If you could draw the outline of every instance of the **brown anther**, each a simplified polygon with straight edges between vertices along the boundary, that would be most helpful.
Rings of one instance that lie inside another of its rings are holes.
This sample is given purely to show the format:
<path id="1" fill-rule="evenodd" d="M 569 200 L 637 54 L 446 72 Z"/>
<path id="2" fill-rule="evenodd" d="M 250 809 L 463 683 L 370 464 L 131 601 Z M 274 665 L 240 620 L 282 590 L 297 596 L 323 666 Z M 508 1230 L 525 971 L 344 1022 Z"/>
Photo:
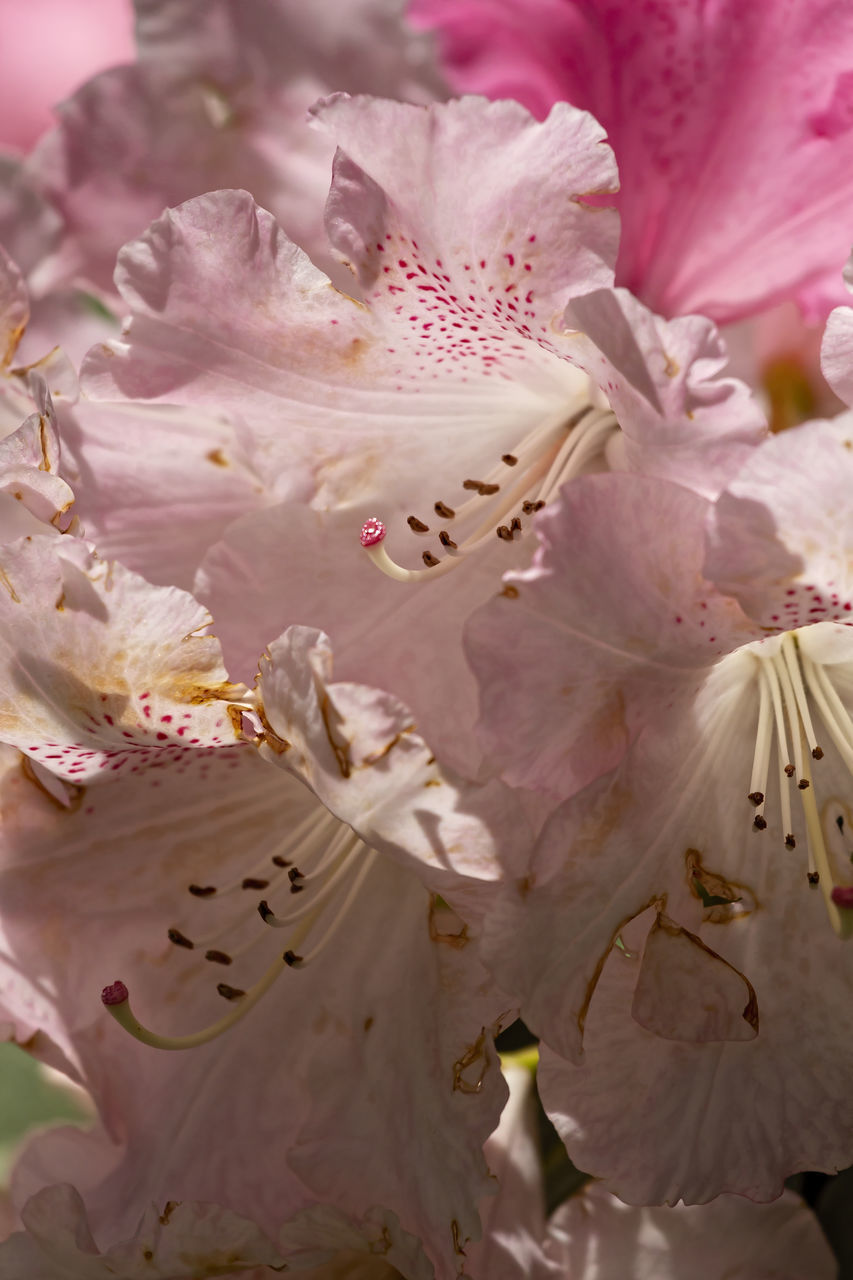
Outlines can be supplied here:
<path id="1" fill-rule="evenodd" d="M 243 998 L 246 994 L 244 990 L 233 987 L 225 983 L 219 983 L 217 986 L 217 992 L 224 998 L 230 1001 L 234 1001 Z"/>
<path id="2" fill-rule="evenodd" d="M 761 814 L 756 814 L 753 823 L 753 829 L 759 831 L 766 829 L 767 825 L 766 819 Z"/>
<path id="3" fill-rule="evenodd" d="M 789 849 L 794 849 L 796 846 L 796 841 L 794 835 L 788 832 L 785 837 L 785 847 Z"/>
<path id="4" fill-rule="evenodd" d="M 443 546 L 452 549 L 457 549 L 457 543 L 453 541 L 448 532 L 442 529 L 439 534 L 439 539 Z"/>
<path id="5" fill-rule="evenodd" d="M 803 778 L 799 780 L 797 785 L 800 790 L 804 790 L 808 789 L 810 784 L 808 779 Z"/>
<path id="6" fill-rule="evenodd" d="M 529 500 L 522 503 L 522 513 L 528 515 L 533 514 L 539 511 L 546 505 L 544 500 L 529 501 Z"/>
<path id="7" fill-rule="evenodd" d="M 810 886 L 818 886 L 820 877 L 818 871 L 813 872 L 808 872 L 807 875 L 808 882 Z"/>
<path id="8" fill-rule="evenodd" d="M 513 536 L 508 526 L 502 525 L 497 527 L 496 532 L 499 538 L 505 541 L 513 541 Z"/>
<path id="9" fill-rule="evenodd" d="M 439 564 L 438 558 L 431 553 L 427 551 L 422 554 L 423 563 L 428 567 L 434 567 Z"/>
<path id="10" fill-rule="evenodd" d="M 282 958 L 288 966 L 295 967 L 301 964 L 303 957 L 298 955 L 291 950 L 287 950 L 283 954 Z"/>
<path id="11" fill-rule="evenodd" d="M 483 485 L 483 482 L 471 479 L 467 479 L 463 481 L 462 486 L 464 490 L 479 492 Z"/>
<path id="12" fill-rule="evenodd" d="M 756 791 L 748 794 L 748 798 L 753 804 L 757 806 L 764 803 L 765 797 L 761 791 Z"/>
<path id="13" fill-rule="evenodd" d="M 194 943 L 178 930 L 173 928 L 169 928 L 167 937 L 174 945 L 183 947 L 187 949 L 194 949 Z"/>
<path id="14" fill-rule="evenodd" d="M 434 505 L 434 509 L 437 515 L 444 519 L 451 519 L 455 517 L 455 511 L 451 508 L 441 501 L 437 501 Z"/>
<path id="15" fill-rule="evenodd" d="M 206 886 L 202 886 L 195 884 L 188 885 L 188 891 L 193 895 L 197 897 L 204 898 L 212 896 L 217 892 L 216 887 L 211 885 Z"/>
<path id="16" fill-rule="evenodd" d="M 288 872 L 288 877 L 291 882 L 292 883 L 298 879 L 303 878 L 303 875 L 298 868 L 294 866 Z"/>
<path id="17" fill-rule="evenodd" d="M 272 863 L 277 867 L 284 868 L 291 865 L 290 861 L 279 855 L 274 855 L 271 859 Z"/>
<path id="18" fill-rule="evenodd" d="M 240 887 L 244 890 L 261 890 L 269 886 L 269 881 L 266 879 L 248 877 L 243 879 Z"/>
<path id="19" fill-rule="evenodd" d="M 823 758 L 824 752 L 820 746 L 815 746 L 811 753 L 813 758 L 819 760 Z"/>
<path id="20" fill-rule="evenodd" d="M 429 526 L 415 516 L 411 514 L 407 519 L 407 524 L 412 531 L 418 533 L 425 533 L 429 532 Z"/>
<path id="21" fill-rule="evenodd" d="M 506 465 L 512 467 L 517 466 L 518 458 L 510 453 L 507 453 L 502 456 L 501 461 Z"/>
<path id="22" fill-rule="evenodd" d="M 520 518 L 516 516 L 512 518 L 510 525 L 510 531 L 513 535 L 517 532 L 522 532 L 522 526 Z"/>
<path id="23" fill-rule="evenodd" d="M 205 959 L 208 961 L 224 965 L 230 965 L 232 962 L 232 957 L 223 951 L 215 949 L 206 950 Z"/>
<path id="24" fill-rule="evenodd" d="M 500 491 L 500 485 L 496 483 L 481 483 L 478 487 L 477 491 L 480 496 L 491 496 Z"/>
<path id="25" fill-rule="evenodd" d="M 784 766 L 784 771 L 787 777 L 790 778 L 794 776 L 795 770 L 794 765 L 790 764 L 790 763 Z"/>
<path id="26" fill-rule="evenodd" d="M 274 916 L 274 913 L 265 899 L 258 903 L 257 909 L 263 921 L 266 923 L 268 919 Z"/>

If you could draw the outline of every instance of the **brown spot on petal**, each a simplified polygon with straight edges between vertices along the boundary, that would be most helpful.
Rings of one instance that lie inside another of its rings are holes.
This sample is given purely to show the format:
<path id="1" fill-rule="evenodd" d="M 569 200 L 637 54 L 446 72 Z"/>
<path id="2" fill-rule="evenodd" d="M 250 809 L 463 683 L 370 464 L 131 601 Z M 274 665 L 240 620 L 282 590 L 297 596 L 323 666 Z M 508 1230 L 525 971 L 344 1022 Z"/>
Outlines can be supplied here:
<path id="1" fill-rule="evenodd" d="M 469 943 L 468 927 L 446 902 L 436 895 L 432 895 L 430 903 L 428 919 L 429 935 L 432 941 L 445 944 L 460 950 Z"/>
<path id="2" fill-rule="evenodd" d="M 20 603 L 20 598 L 17 594 L 10 580 L 5 572 L 0 568 L 0 583 L 8 592 L 13 602 Z"/>
<path id="3" fill-rule="evenodd" d="M 406 726 L 402 729 L 382 748 L 374 752 L 363 758 L 359 767 L 369 767 L 376 764 L 387 756 L 397 744 L 401 741 L 403 737 L 413 732 L 417 726 L 413 723 Z"/>
<path id="4" fill-rule="evenodd" d="M 711 923 L 727 923 L 753 913 L 758 904 L 754 893 L 747 885 L 729 881 L 719 874 L 704 867 L 700 852 L 689 847 L 685 852 L 685 862 L 687 883 L 692 895 L 703 903 L 704 908 L 703 921 Z"/>
<path id="5" fill-rule="evenodd" d="M 462 1245 L 460 1237 L 460 1229 L 457 1221 L 454 1218 L 451 1223 L 451 1227 L 454 1252 L 458 1255 L 465 1257 L 465 1251 Z"/>
<path id="6" fill-rule="evenodd" d="M 490 1056 L 489 1051 L 490 1039 L 485 1028 L 483 1028 L 475 1043 L 467 1049 L 461 1058 L 454 1063 L 454 1075 L 453 1090 L 467 1094 L 476 1094 L 480 1092 L 490 1064 Z M 474 1066 L 478 1069 L 473 1079 L 469 1073 Z"/>
<path id="7" fill-rule="evenodd" d="M 320 704 L 320 709 L 327 738 L 342 777 L 347 780 L 351 775 L 352 769 L 349 753 L 349 741 L 336 739 L 331 722 L 333 714 L 337 717 L 337 713 L 327 694 L 325 692 Z"/>
<path id="8" fill-rule="evenodd" d="M 221 448 L 216 448 L 208 452 L 205 456 L 208 461 L 217 466 L 226 468 L 229 464 Z"/>
<path id="9" fill-rule="evenodd" d="M 161 1225 L 167 1226 L 175 1209 L 180 1205 L 181 1201 L 169 1200 L 164 1207 L 163 1213 L 158 1217 Z"/>
<path id="10" fill-rule="evenodd" d="M 514 584 L 507 583 L 498 594 L 509 599 L 516 599 L 519 595 L 519 590 Z"/>

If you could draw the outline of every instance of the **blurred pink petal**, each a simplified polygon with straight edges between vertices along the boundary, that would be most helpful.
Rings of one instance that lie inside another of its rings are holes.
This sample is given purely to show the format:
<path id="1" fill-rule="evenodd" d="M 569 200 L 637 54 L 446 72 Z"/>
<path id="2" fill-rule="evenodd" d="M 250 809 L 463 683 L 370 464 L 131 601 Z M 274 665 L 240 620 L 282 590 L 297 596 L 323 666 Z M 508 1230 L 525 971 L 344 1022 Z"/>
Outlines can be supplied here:
<path id="1" fill-rule="evenodd" d="M 34 0 L 28 3 L 0 0 L 0 146 L 27 151 L 54 122 L 53 108 L 92 75 L 109 66 L 131 61 L 134 55 L 132 6 L 129 0 Z"/>

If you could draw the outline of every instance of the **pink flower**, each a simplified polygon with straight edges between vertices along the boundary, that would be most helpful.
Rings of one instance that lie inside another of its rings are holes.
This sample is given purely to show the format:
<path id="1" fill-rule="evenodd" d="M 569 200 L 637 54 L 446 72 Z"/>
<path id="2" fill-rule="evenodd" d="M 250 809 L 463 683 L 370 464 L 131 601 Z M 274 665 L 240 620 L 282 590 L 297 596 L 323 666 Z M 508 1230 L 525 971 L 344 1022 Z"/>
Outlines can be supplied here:
<path id="1" fill-rule="evenodd" d="M 515 987 L 526 1019 L 544 1042 L 540 1082 L 543 1099 L 576 1162 L 633 1203 L 703 1201 L 726 1190 L 768 1200 L 795 1169 L 836 1167 L 849 1159 L 853 1114 L 848 1100 L 850 952 L 841 940 L 851 934 L 850 797 L 853 582 L 850 578 L 850 424 L 846 417 L 776 436 L 761 446 L 714 509 L 683 489 L 636 477 L 589 476 L 564 489 L 560 505 L 540 517 L 544 548 L 531 571 L 510 578 L 518 593 L 488 605 L 472 623 L 470 654 L 484 685 L 485 728 L 511 777 L 571 796 L 544 828 L 521 891 L 510 891 L 490 922 L 490 958 L 499 980 Z"/>
<path id="2" fill-rule="evenodd" d="M 3 4 L 3 38 L 0 47 L 0 146 L 27 151 L 53 123 L 52 109 L 89 77 L 108 66 L 129 61 L 132 57 L 132 14 L 129 0 L 79 0 L 72 6 L 60 0 L 45 0 L 31 5 Z"/>
<path id="3" fill-rule="evenodd" d="M 26 168 L 31 183 L 62 217 L 59 243 L 42 266 L 42 277 L 53 289 L 77 280 L 110 295 L 116 252 L 166 207 L 211 189 L 246 186 L 264 206 L 273 210 L 307 251 L 323 251 L 322 209 L 333 152 L 330 143 L 308 128 L 306 111 L 320 95 L 338 89 L 363 90 L 428 100 L 442 87 L 429 59 L 426 40 L 403 25 L 397 0 L 349 0 L 344 22 L 335 0 L 320 0 L 308 6 L 291 0 L 145 0 L 137 5 L 137 62 L 96 75 L 61 106 L 59 125 L 39 143 Z"/>
<path id="4" fill-rule="evenodd" d="M 517 98 L 542 118 L 554 101 L 566 100 L 591 111 L 606 129 L 620 170 L 622 230 L 618 279 L 654 310 L 666 315 L 702 312 L 720 322 L 753 313 L 794 294 L 825 313 L 850 245 L 846 175 L 851 172 L 851 14 L 836 0 L 795 0 L 746 8 L 733 0 L 712 7 L 665 0 L 649 5 L 592 0 L 415 0 L 411 10 L 421 26 L 438 30 L 448 70 L 456 89 Z"/>
<path id="5" fill-rule="evenodd" d="M 494 851 L 497 838 L 521 848 L 525 830 L 500 787 L 471 788 L 440 767 L 397 700 L 363 686 L 331 684 L 328 644 L 299 628 L 271 646 L 258 700 L 228 680 L 204 609 L 176 588 L 155 588 L 73 536 L 56 534 L 4 545 L 0 589 L 0 728 L 2 755 L 5 833 L 0 981 L 3 1010 L 17 1037 L 90 1089 L 101 1119 L 93 1133 L 54 1133 L 35 1140 L 16 1168 L 16 1196 L 30 1234 L 4 1246 L 23 1275 L 46 1248 L 85 1276 L 102 1274 L 93 1245 L 76 1258 L 81 1231 L 91 1230 L 106 1257 L 172 1257 L 178 1246 L 208 1260 L 234 1236 L 254 1263 L 294 1215 L 328 1201 L 344 1211 L 343 1225 L 383 1222 L 379 1205 L 393 1206 L 405 1233 L 422 1239 L 438 1275 L 454 1276 L 456 1251 L 479 1232 L 476 1202 L 489 1186 L 480 1151 L 503 1098 L 491 1039 L 507 1006 L 478 961 L 474 935 L 500 869 Z M 158 1233 L 156 1219 L 168 1200 L 191 1202 L 177 1232 Z M 244 738 L 243 714 L 263 728 L 264 759 Z M 109 1024 L 96 992 L 105 986 L 110 1009 L 145 1045 Z M 436 897 L 464 908 L 468 926 Z"/>
<path id="6" fill-rule="evenodd" d="M 612 162 L 597 126 L 584 114 L 559 106 L 542 126 L 516 105 L 465 101 L 427 109 L 378 100 L 337 98 L 318 108 L 318 119 L 341 144 L 329 204 L 329 228 L 338 251 L 357 271 L 364 304 L 338 293 L 246 194 L 223 192 L 186 203 L 122 251 L 118 281 L 133 315 L 122 341 L 90 353 L 83 375 L 89 401 L 98 400 L 103 426 L 94 438 L 85 422 L 73 448 L 80 469 L 104 465 L 111 405 L 146 402 L 228 414 L 234 426 L 232 445 L 205 444 L 200 417 L 198 455 L 228 462 L 222 489 L 251 468 L 257 491 L 233 489 L 235 515 L 242 500 L 247 509 L 202 560 L 195 588 L 221 619 L 220 632 L 231 669 L 251 680 L 257 650 L 298 615 L 332 634 L 349 678 L 389 687 L 411 707 L 430 742 L 470 776 L 478 766 L 471 734 L 475 691 L 457 642 L 464 615 L 494 590 L 501 570 L 519 560 L 518 537 L 564 479 L 590 466 L 616 465 L 667 475 L 714 495 L 761 436 L 763 419 L 742 385 L 719 376 L 726 356 L 711 323 L 694 317 L 664 323 L 610 284 L 616 230 L 612 213 L 589 205 L 588 193 L 612 186 Z M 143 421 L 107 460 L 110 482 L 105 495 L 80 486 L 94 533 L 150 576 L 163 572 L 144 559 L 148 530 L 121 500 L 122 469 L 131 455 L 147 470 L 152 509 L 163 491 L 162 524 L 211 478 L 209 464 L 159 481 Z M 430 595 L 426 607 L 353 555 L 359 526 L 379 516 L 390 535 L 374 552 L 390 572 Z M 292 563 L 289 592 L 277 589 L 282 554 Z M 377 646 L 369 619 L 382 619 L 385 644 Z M 429 172 L 433 199 L 422 201 L 418 183 Z M 435 652 L 443 656 L 441 688 L 434 679 Z M 220 306 L 224 280 L 232 282 L 227 311 Z"/>

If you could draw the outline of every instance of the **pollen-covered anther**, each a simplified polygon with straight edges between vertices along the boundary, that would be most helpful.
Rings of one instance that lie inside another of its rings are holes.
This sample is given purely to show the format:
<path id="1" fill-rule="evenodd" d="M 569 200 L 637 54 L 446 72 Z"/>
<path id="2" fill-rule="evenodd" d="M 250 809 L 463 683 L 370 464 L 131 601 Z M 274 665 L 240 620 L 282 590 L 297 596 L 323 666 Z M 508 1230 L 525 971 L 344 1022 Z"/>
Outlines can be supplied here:
<path id="1" fill-rule="evenodd" d="M 455 510 L 441 501 L 437 501 L 434 505 L 435 513 L 443 519 L 453 519 L 455 516 Z"/>
<path id="2" fill-rule="evenodd" d="M 457 549 L 457 544 L 446 530 L 441 530 L 439 533 L 439 539 L 443 546 L 450 549 Z"/>
<path id="3" fill-rule="evenodd" d="M 802 778 L 798 780 L 797 786 L 799 790 L 803 791 L 808 789 L 810 785 L 810 781 L 806 778 Z"/>
<path id="4" fill-rule="evenodd" d="M 195 884 L 188 885 L 188 892 L 193 896 L 201 898 L 210 897 L 216 894 L 217 890 L 215 886 L 211 885 L 202 886 Z"/>
<path id="5" fill-rule="evenodd" d="M 749 793 L 748 799 L 756 806 L 763 804 L 765 800 L 764 792 L 759 791 Z"/>
<path id="6" fill-rule="evenodd" d="M 242 880 L 241 885 L 241 890 L 262 890 L 268 888 L 270 881 L 267 879 L 251 877 L 247 877 Z"/>
<path id="7" fill-rule="evenodd" d="M 410 529 L 414 532 L 420 534 L 429 533 L 429 526 L 414 515 L 409 515 L 407 518 L 407 523 Z"/>
<path id="8" fill-rule="evenodd" d="M 169 928 L 167 934 L 169 941 L 175 945 L 190 950 L 194 949 L 195 944 L 180 931 L 175 928 Z"/>
<path id="9" fill-rule="evenodd" d="M 821 877 L 817 871 L 809 871 L 807 874 L 807 879 L 810 886 L 814 887 L 818 885 Z"/>
<path id="10" fill-rule="evenodd" d="M 785 848 L 792 849 L 796 848 L 796 839 L 792 833 L 787 833 L 785 836 Z"/>
<path id="11" fill-rule="evenodd" d="M 512 467 L 516 466 L 518 463 L 518 458 L 514 455 L 510 453 L 506 453 L 501 457 L 501 461 L 506 465 Z"/>
<path id="12" fill-rule="evenodd" d="M 824 753 L 821 747 L 817 744 L 812 750 L 811 754 L 814 759 L 818 760 L 823 759 Z"/>
<path id="13" fill-rule="evenodd" d="M 291 950 L 287 950 L 283 954 L 282 958 L 289 967 L 300 967 L 303 963 L 303 957 Z"/>
<path id="14" fill-rule="evenodd" d="M 762 815 L 756 814 L 753 821 L 753 829 L 757 831 L 764 831 L 767 827 L 767 821 Z"/>
<path id="15" fill-rule="evenodd" d="M 217 990 L 218 994 L 228 1001 L 235 1001 L 242 1000 L 246 995 L 246 991 L 242 989 L 231 986 L 225 983 L 217 983 Z"/>
<path id="16" fill-rule="evenodd" d="M 438 558 L 430 552 L 427 551 L 422 554 L 423 563 L 429 568 L 435 567 L 440 563 Z"/>
<path id="17" fill-rule="evenodd" d="M 208 949 L 205 954 L 205 960 L 223 965 L 228 965 L 232 964 L 232 957 L 226 952 L 216 949 Z"/>

